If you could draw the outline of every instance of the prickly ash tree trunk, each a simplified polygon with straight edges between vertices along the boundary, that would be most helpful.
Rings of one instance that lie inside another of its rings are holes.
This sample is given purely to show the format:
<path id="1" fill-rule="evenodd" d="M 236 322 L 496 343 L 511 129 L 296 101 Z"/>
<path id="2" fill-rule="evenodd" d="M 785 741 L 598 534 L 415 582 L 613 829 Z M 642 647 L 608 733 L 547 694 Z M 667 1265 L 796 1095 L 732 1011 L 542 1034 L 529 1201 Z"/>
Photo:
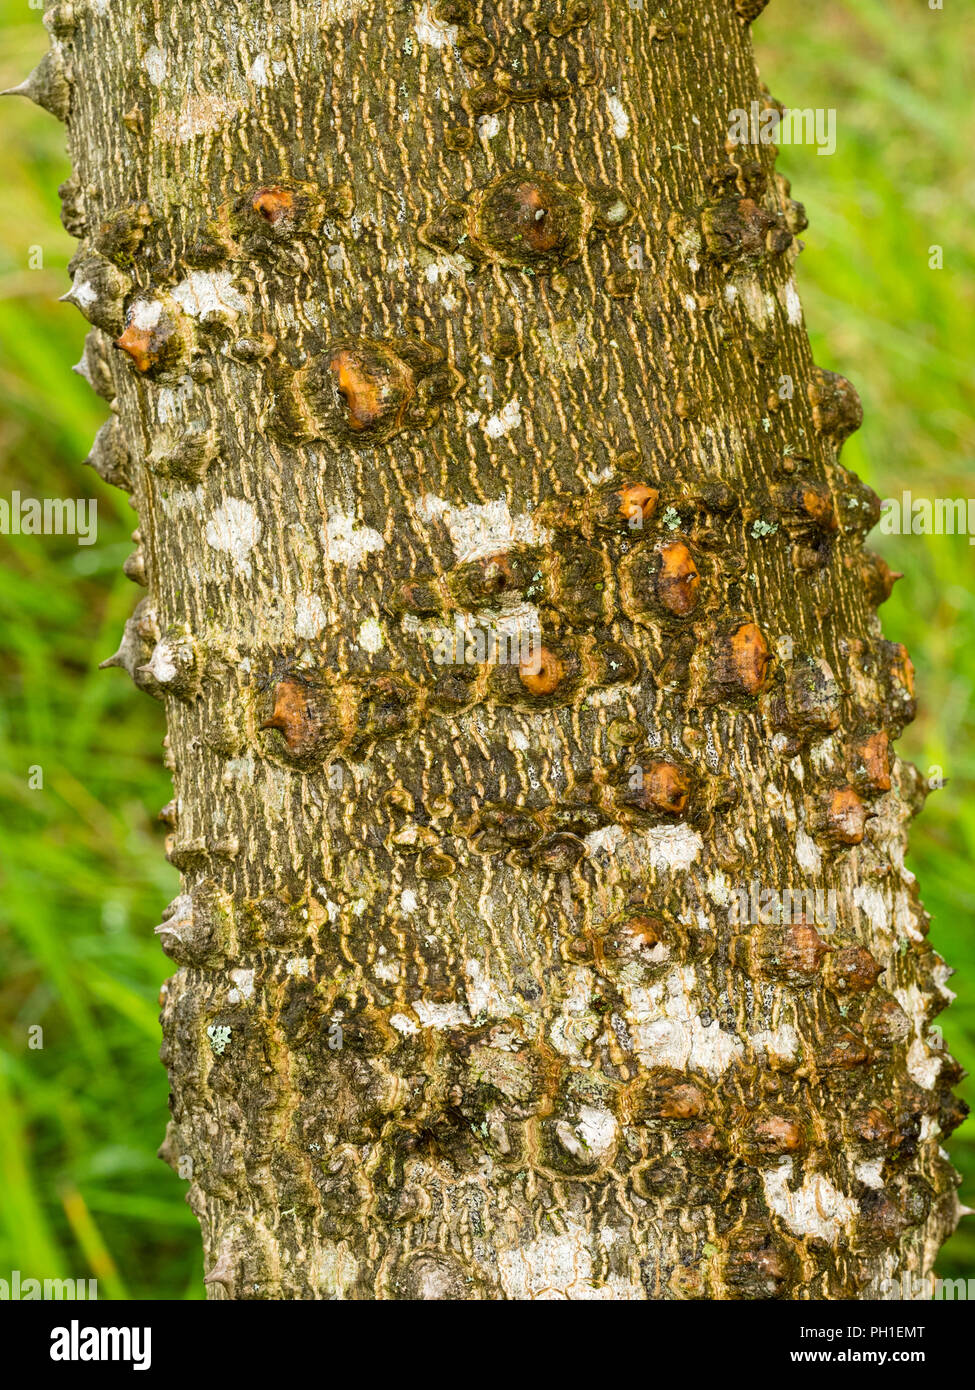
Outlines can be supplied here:
<path id="1" fill-rule="evenodd" d="M 65 223 L 80 239 L 70 297 L 92 324 L 81 368 L 113 408 L 90 462 L 135 498 L 140 543 L 126 570 L 146 589 L 113 663 L 166 705 L 175 796 L 163 814 L 185 886 L 156 931 L 179 968 L 162 993 L 173 1118 L 161 1153 L 183 1177 L 201 1225 L 213 1298 L 843 1298 L 874 1295 L 892 1275 L 926 1272 L 956 1219 L 955 1177 L 940 1144 L 958 1117 L 954 1065 L 927 1031 L 948 993 L 904 855 L 906 823 L 924 798 L 919 775 L 890 751 L 913 708 L 910 661 L 874 617 L 893 577 L 863 546 L 878 501 L 836 458 L 861 409 L 849 383 L 812 365 L 792 272 L 804 218 L 766 147 L 727 144 L 728 113 L 762 99 L 747 29 L 762 0 L 680 0 L 660 16 L 631 0 L 448 2 L 75 0 L 47 16 L 54 43 L 29 92 L 67 120 L 74 173 L 64 190 Z"/>

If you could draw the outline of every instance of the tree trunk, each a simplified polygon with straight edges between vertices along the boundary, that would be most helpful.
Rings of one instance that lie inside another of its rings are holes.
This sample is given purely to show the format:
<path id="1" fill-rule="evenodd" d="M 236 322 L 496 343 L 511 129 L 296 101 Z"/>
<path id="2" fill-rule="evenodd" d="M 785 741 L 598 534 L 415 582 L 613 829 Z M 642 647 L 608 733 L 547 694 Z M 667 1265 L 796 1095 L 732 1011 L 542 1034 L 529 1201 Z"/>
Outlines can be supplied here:
<path id="1" fill-rule="evenodd" d="M 163 990 L 164 1053 L 174 1095 L 163 1155 L 185 1180 L 202 1229 L 211 1298 L 616 1299 L 869 1298 L 903 1273 L 926 1274 L 959 1209 L 942 1138 L 958 1122 L 957 1069 L 928 1028 L 949 995 L 903 850 L 925 787 L 889 747 L 913 711 L 911 662 L 874 616 L 894 577 L 863 545 L 878 499 L 836 457 L 862 414 L 852 386 L 812 363 L 792 272 L 805 217 L 774 169 L 774 147 L 729 141 L 729 112 L 774 104 L 756 77 L 748 26 L 763 0 L 601 1 L 220 0 L 73 0 L 46 16 L 54 44 L 28 92 L 67 121 L 74 174 L 64 189 L 65 224 L 80 240 L 70 297 L 92 324 L 81 368 L 113 408 L 90 462 L 136 501 L 139 545 L 126 570 L 146 591 L 111 662 L 166 705 L 175 796 L 163 813 L 184 888 L 156 930 L 179 969 Z"/>

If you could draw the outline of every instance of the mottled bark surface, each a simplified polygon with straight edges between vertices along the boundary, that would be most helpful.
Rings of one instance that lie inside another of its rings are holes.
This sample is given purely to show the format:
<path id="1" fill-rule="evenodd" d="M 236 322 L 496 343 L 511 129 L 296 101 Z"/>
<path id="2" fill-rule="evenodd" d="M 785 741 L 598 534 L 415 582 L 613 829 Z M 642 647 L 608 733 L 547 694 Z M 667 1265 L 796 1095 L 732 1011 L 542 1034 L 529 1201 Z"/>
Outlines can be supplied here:
<path id="1" fill-rule="evenodd" d="M 853 388 L 812 364 L 792 272 L 803 213 L 773 169 L 773 149 L 726 145 L 729 111 L 770 100 L 756 77 L 744 0 L 603 3 L 216 0 L 83 0 L 49 15 L 55 46 L 34 87 L 67 121 L 75 174 L 65 190 L 65 222 L 80 239 L 72 298 L 91 321 L 84 370 L 114 410 L 92 457 L 101 474 L 133 493 L 141 540 L 127 571 L 147 588 L 115 661 L 167 706 L 175 798 L 164 814 L 185 888 L 156 930 L 179 969 L 164 989 L 162 1017 L 174 1112 L 162 1153 L 185 1179 L 201 1225 L 213 1298 L 842 1298 L 870 1296 L 891 1273 L 927 1271 L 956 1218 L 955 1178 L 940 1144 L 957 1119 L 954 1065 L 928 1034 L 948 991 L 903 852 L 924 785 L 890 745 L 913 711 L 911 663 L 874 616 L 891 576 L 862 546 L 878 502 L 836 457 L 861 414 Z M 823 892 L 836 911 L 771 920 L 751 886 Z M 538 662 L 503 647 L 538 630 Z"/>

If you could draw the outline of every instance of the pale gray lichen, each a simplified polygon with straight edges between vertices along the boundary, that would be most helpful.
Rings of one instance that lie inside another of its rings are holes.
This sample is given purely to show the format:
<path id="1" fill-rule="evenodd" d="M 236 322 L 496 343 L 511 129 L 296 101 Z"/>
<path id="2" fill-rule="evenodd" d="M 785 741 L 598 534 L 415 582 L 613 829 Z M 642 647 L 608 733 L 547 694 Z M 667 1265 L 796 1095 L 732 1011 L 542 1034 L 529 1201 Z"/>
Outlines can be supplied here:
<path id="1" fill-rule="evenodd" d="M 231 1037 L 231 1028 L 227 1026 L 210 1025 L 206 1028 L 212 1051 L 219 1056 L 223 1053 Z"/>

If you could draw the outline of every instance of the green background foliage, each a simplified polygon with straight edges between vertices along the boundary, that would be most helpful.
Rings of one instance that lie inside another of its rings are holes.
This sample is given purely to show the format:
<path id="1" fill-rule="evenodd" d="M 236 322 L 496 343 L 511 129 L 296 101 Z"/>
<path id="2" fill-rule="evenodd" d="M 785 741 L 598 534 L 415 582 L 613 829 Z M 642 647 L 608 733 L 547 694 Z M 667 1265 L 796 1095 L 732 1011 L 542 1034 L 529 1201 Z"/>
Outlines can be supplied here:
<path id="1" fill-rule="evenodd" d="M 165 859 L 157 810 L 172 794 L 161 758 L 163 707 L 137 694 L 120 671 L 99 672 L 140 592 L 120 574 L 136 519 L 125 497 L 80 466 L 107 408 L 69 368 L 79 357 L 85 326 L 75 309 L 58 303 L 74 244 L 59 225 L 57 189 L 68 173 L 62 127 L 29 103 L 7 100 L 0 164 L 0 495 L 98 498 L 99 543 L 80 548 L 71 537 L 0 537 L 0 1036 L 0 1276 L 98 1278 L 100 1297 L 200 1297 L 202 1266 L 195 1221 L 183 1201 L 183 1184 L 154 1155 L 165 1129 L 167 1087 L 158 1051 L 157 994 L 170 969 L 151 930 L 179 883 Z M 844 462 L 886 496 L 966 497 L 973 477 L 972 334 L 975 288 L 975 219 L 972 206 L 973 107 L 966 59 L 975 31 L 958 0 L 932 11 L 924 0 L 774 0 L 753 30 L 763 75 L 774 95 L 793 107 L 836 108 L 838 146 L 828 158 L 809 147 L 783 147 L 778 163 L 811 216 L 797 277 L 818 363 L 852 377 L 864 401 L 865 425 L 845 446 Z M 887 636 L 907 643 L 919 672 L 920 712 L 898 749 L 925 770 L 942 768 L 949 784 L 933 794 L 914 828 L 910 865 L 920 878 L 934 945 L 957 970 L 958 1001 L 938 1022 L 962 1065 L 975 1070 L 974 806 L 975 554 L 966 537 L 874 536 L 874 544 L 905 577 L 882 612 Z M 47 46 L 39 12 L 25 0 L 0 0 L 0 87 L 20 81 Z M 975 1222 L 966 1222 L 945 1247 L 937 1269 L 946 1277 L 975 1276 Z M 967 1123 L 949 1144 L 969 1202 L 975 1206 L 975 1135 Z M 29 1029 L 43 1027 L 43 1049 L 28 1048 Z M 29 768 L 43 769 L 43 789 L 29 789 Z M 934 245 L 943 247 L 944 269 L 928 268 Z"/>

